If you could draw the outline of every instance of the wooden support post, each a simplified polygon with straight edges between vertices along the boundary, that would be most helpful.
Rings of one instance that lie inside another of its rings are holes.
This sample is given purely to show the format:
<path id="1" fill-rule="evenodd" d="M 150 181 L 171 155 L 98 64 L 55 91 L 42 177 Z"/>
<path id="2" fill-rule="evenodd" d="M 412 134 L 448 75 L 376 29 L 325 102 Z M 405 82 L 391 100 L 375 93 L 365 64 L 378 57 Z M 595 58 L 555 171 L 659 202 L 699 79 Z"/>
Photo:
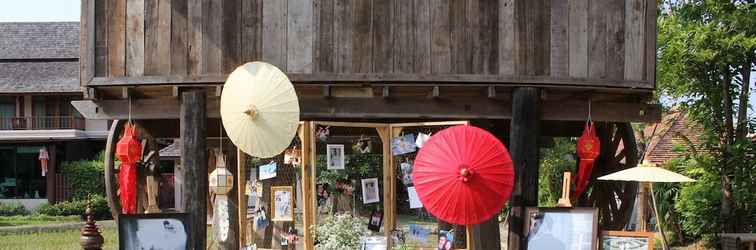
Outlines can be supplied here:
<path id="1" fill-rule="evenodd" d="M 647 209 L 648 199 L 647 201 L 648 193 L 648 183 L 642 182 L 639 183 L 638 204 L 637 211 L 636 209 L 637 214 L 638 224 L 636 230 L 642 232 L 647 232 L 648 230 L 646 220 L 647 222 Z"/>
<path id="2" fill-rule="evenodd" d="M 206 134 L 206 94 L 204 90 L 198 89 L 192 89 L 181 93 L 180 128 L 180 133 L 182 141 L 181 148 L 181 160 L 183 166 L 177 174 L 183 176 L 183 195 L 180 210 L 189 214 L 189 249 L 200 250 L 205 249 L 206 245 L 207 226 L 207 198 L 208 188 Z"/>
<path id="3" fill-rule="evenodd" d="M 239 239 L 240 248 L 246 247 L 247 243 L 247 206 L 246 185 L 246 160 L 247 156 L 244 152 L 237 148 L 237 159 L 236 157 L 237 170 L 236 175 L 238 179 L 238 193 L 237 191 L 238 199 L 238 207 Z"/>
<path id="4" fill-rule="evenodd" d="M 303 236 L 304 236 L 304 249 L 312 249 L 314 244 L 313 236 L 309 228 L 315 224 L 314 219 L 314 215 L 317 209 L 315 202 L 315 195 L 314 182 L 312 176 L 315 166 L 310 163 L 310 151 L 314 148 L 311 148 L 311 138 L 312 122 L 302 122 L 300 126 L 298 134 L 301 144 L 302 151 L 301 152 L 301 187 L 296 187 L 302 189 L 303 199 L 302 215 L 304 228 Z"/>
<path id="5" fill-rule="evenodd" d="M 523 224 L 525 220 L 527 206 L 538 206 L 538 184 L 539 146 L 538 141 L 540 134 L 540 90 L 532 87 L 522 87 L 514 90 L 513 94 L 510 142 L 510 150 L 515 169 L 515 184 L 511 199 L 512 209 L 510 213 L 509 227 L 508 250 L 526 249 L 527 245 Z"/>

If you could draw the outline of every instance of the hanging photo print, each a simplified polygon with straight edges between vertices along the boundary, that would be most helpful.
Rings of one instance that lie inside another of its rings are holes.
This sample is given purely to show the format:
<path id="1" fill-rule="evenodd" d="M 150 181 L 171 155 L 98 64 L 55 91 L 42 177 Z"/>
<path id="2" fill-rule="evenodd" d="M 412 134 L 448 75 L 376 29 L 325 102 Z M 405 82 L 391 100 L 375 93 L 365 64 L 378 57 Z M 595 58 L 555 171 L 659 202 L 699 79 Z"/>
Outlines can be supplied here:
<path id="1" fill-rule="evenodd" d="M 331 127 L 319 127 L 316 132 L 316 137 L 321 141 L 326 141 L 330 133 L 329 128 Z"/>
<path id="2" fill-rule="evenodd" d="M 383 214 L 382 212 L 378 210 L 374 210 L 371 214 L 370 219 L 368 225 L 368 229 L 372 231 L 377 232 L 379 231 L 382 223 L 383 218 Z"/>
<path id="3" fill-rule="evenodd" d="M 391 142 L 391 151 L 393 155 L 400 155 L 408 153 L 416 152 L 415 138 L 413 134 L 407 134 L 397 137 L 393 138 Z"/>
<path id="4" fill-rule="evenodd" d="M 344 144 L 327 144 L 327 169 L 332 170 L 341 170 L 345 169 L 344 154 Z"/>
<path id="5" fill-rule="evenodd" d="M 297 149 L 296 147 L 294 148 L 285 150 L 284 155 L 284 164 L 298 166 L 301 164 L 301 153 L 302 155 L 301 149 Z"/>
<path id="6" fill-rule="evenodd" d="M 416 191 L 415 187 L 408 187 L 407 189 L 409 200 L 411 210 L 412 209 L 421 208 L 423 207 L 422 203 L 419 198 Z"/>
<path id="7" fill-rule="evenodd" d="M 370 178 L 368 179 L 362 179 L 361 182 L 363 201 L 364 204 L 374 203 L 380 201 L 379 189 L 378 184 L 378 179 L 376 178 Z"/>
<path id="8" fill-rule="evenodd" d="M 426 228 L 421 225 L 415 224 L 409 224 L 409 238 L 419 242 L 427 242 L 429 234 L 430 234 L 430 230 Z"/>
<path id="9" fill-rule="evenodd" d="M 361 135 L 359 139 L 355 141 L 355 142 L 352 147 L 352 150 L 357 153 L 363 154 L 370 153 L 371 149 L 371 140 L 363 135 Z"/>
<path id="10" fill-rule="evenodd" d="M 454 242 L 453 235 L 453 230 L 446 231 L 444 230 L 439 230 L 439 234 L 438 249 L 441 250 L 452 250 L 453 242 Z"/>
<path id="11" fill-rule="evenodd" d="M 431 134 L 427 134 L 420 132 L 422 133 L 418 133 L 415 143 L 418 148 L 422 148 L 425 143 L 430 139 Z"/>
<path id="12" fill-rule="evenodd" d="M 276 177 L 277 168 L 277 164 L 275 161 L 271 161 L 271 162 L 265 165 L 260 166 L 259 169 L 259 180 L 263 180 L 270 179 Z"/>
<path id="13" fill-rule="evenodd" d="M 272 197 L 272 221 L 293 221 L 293 188 L 290 186 L 280 186 L 278 187 L 271 187 Z"/>
<path id="14" fill-rule="evenodd" d="M 400 164 L 402 183 L 407 186 L 412 184 L 412 164 L 409 162 L 404 162 Z"/>

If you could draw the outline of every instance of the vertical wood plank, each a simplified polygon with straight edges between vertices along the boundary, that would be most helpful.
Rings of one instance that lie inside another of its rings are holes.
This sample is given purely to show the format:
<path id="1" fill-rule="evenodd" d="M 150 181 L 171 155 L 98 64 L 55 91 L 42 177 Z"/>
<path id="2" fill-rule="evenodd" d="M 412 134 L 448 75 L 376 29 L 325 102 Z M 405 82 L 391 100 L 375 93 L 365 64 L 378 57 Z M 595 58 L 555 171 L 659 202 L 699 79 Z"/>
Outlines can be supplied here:
<path id="1" fill-rule="evenodd" d="M 237 201 L 240 206 L 238 206 L 237 215 L 238 220 L 239 236 L 239 249 L 247 247 L 247 232 L 246 234 L 247 226 L 247 196 L 245 191 L 238 191 L 237 194 Z M 236 148 L 236 175 L 239 179 L 244 181 L 239 181 L 237 186 L 238 186 L 240 190 L 246 190 L 247 163 L 246 162 L 247 158 L 247 154 L 242 151 L 238 148 Z"/>
<path id="2" fill-rule="evenodd" d="M 171 5 L 171 40 L 170 71 L 172 75 L 186 75 L 187 73 L 188 54 L 187 43 L 188 34 L 187 11 L 187 1 L 183 0 L 172 0 Z"/>
<path id="3" fill-rule="evenodd" d="M 352 45 L 352 73 L 367 73 L 371 71 L 372 51 L 372 24 L 371 26 L 372 13 L 371 0 L 353 0 L 354 7 Z"/>
<path id="4" fill-rule="evenodd" d="M 154 56 L 158 58 L 155 66 L 157 74 L 165 75 L 169 74 L 171 70 L 170 60 L 171 58 L 171 30 L 172 8 L 172 4 L 170 0 L 163 0 L 158 2 L 157 47 L 157 53 L 154 55 L 148 54 L 145 56 Z"/>
<path id="5" fill-rule="evenodd" d="M 300 122 L 299 137 L 302 147 L 301 156 L 301 173 L 300 171 L 303 199 L 303 211 L 302 209 L 303 225 L 304 228 L 310 228 L 315 225 L 314 215 L 317 211 L 317 207 L 315 204 L 315 199 L 314 195 L 316 191 L 313 189 L 314 183 L 312 176 L 314 166 L 310 162 L 311 157 L 310 153 L 312 149 L 310 140 L 314 138 L 314 133 L 311 133 L 312 122 L 305 121 L 301 123 Z M 304 230 L 303 235 L 304 249 L 311 249 L 314 242 L 312 232 L 311 230 Z"/>
<path id="6" fill-rule="evenodd" d="M 432 74 L 443 74 L 451 72 L 451 41 L 449 9 L 449 1 L 431 1 L 431 54 Z"/>
<path id="7" fill-rule="evenodd" d="M 286 53 L 287 59 L 287 72 L 296 73 L 313 73 L 313 27 L 312 23 L 313 19 L 313 4 L 312 0 L 290 0 L 288 4 L 287 37 L 295 38 L 297 39 L 287 39 L 287 49 Z"/>
<path id="8" fill-rule="evenodd" d="M 93 14 L 95 19 L 94 24 L 95 30 L 94 34 L 95 42 L 95 49 L 94 53 L 95 57 L 95 69 L 94 76 L 108 76 L 108 22 L 109 18 L 108 13 L 108 3 L 111 1 L 93 1 L 95 10 Z"/>
<path id="9" fill-rule="evenodd" d="M 144 61 L 144 75 L 157 75 L 157 64 L 158 58 L 157 53 L 159 52 L 158 48 L 158 34 L 159 4 L 158 0 L 144 0 L 144 52 L 145 56 Z"/>
<path id="10" fill-rule="evenodd" d="M 267 62 L 279 67 L 281 70 L 286 71 L 286 22 L 287 18 L 286 13 L 286 1 L 265 1 L 262 7 L 262 59 Z"/>
<path id="11" fill-rule="evenodd" d="M 498 64 L 498 54 L 499 34 L 498 30 L 499 12 L 499 0 L 481 0 L 478 6 L 480 15 L 479 18 L 479 31 L 480 49 L 478 52 L 478 57 L 476 60 L 480 67 L 479 71 L 483 74 L 498 74 L 499 67 Z"/>
<path id="12" fill-rule="evenodd" d="M 536 59 L 535 66 L 535 74 L 541 76 L 546 76 L 550 75 L 550 23 L 550 6 L 551 0 L 538 0 L 535 9 L 535 15 L 534 17 L 536 21 L 535 33 L 534 41 L 536 44 L 534 55 Z"/>
<path id="13" fill-rule="evenodd" d="M 413 73 L 420 74 L 429 74 L 431 71 L 431 31 L 430 0 L 414 0 L 415 17 L 414 28 L 414 36 L 415 48 L 413 52 Z"/>
<path id="14" fill-rule="evenodd" d="M 223 9 L 224 0 L 210 0 L 207 4 L 207 11 L 202 13 L 207 13 L 206 17 L 203 20 L 203 51 L 202 58 L 205 63 L 203 69 L 203 74 L 216 75 L 221 74 L 222 62 L 222 52 L 224 43 L 223 38 L 224 31 L 223 20 L 225 19 Z"/>
<path id="15" fill-rule="evenodd" d="M 466 17 L 467 35 L 469 43 L 469 71 L 466 73 L 483 74 L 483 53 L 485 53 L 484 45 L 482 41 L 484 34 L 483 35 L 480 23 L 481 19 L 485 17 L 485 12 L 479 8 L 482 5 L 481 0 L 467 0 L 466 13 Z"/>
<path id="16" fill-rule="evenodd" d="M 373 42 L 373 53 L 372 72 L 377 73 L 392 73 L 394 62 L 393 49 L 394 45 L 392 20 L 394 9 L 394 4 L 399 4 L 398 0 L 373 0 L 373 11 L 372 16 L 373 34 L 372 38 Z M 321 34 L 326 34 L 322 31 L 321 29 Z M 321 18 L 321 22 L 325 19 Z"/>
<path id="17" fill-rule="evenodd" d="M 608 79 L 615 80 L 624 80 L 624 46 L 625 42 L 624 21 L 624 14 L 625 0 L 608 0 L 608 6 L 606 18 L 607 25 L 606 46 L 607 55 L 606 60 L 606 75 Z"/>
<path id="18" fill-rule="evenodd" d="M 352 68 L 352 52 L 353 46 L 352 36 L 353 18 L 354 14 L 353 5 L 353 1 L 335 1 L 334 12 L 334 35 L 335 39 L 334 41 L 335 47 L 336 63 L 335 67 L 337 72 L 344 73 L 351 72 Z"/>
<path id="19" fill-rule="evenodd" d="M 600 78 L 602 79 L 606 77 L 606 59 L 607 55 L 606 38 L 607 34 L 606 29 L 606 17 L 607 5 L 606 0 L 590 0 L 589 6 L 588 21 L 589 40 L 588 41 L 589 46 L 588 55 L 589 55 L 588 74 L 590 78 Z"/>
<path id="20" fill-rule="evenodd" d="M 643 66 L 645 57 L 644 50 L 645 46 L 644 42 L 645 24 L 645 0 L 627 0 L 625 3 L 625 32 L 624 79 L 627 80 L 641 80 L 644 78 L 643 74 L 644 70 Z"/>
<path id="21" fill-rule="evenodd" d="M 261 52 L 262 48 L 262 0 L 244 0 L 241 2 L 242 28 L 242 61 L 247 62 L 260 60 L 262 56 Z"/>
<path id="22" fill-rule="evenodd" d="M 95 76 L 95 28 L 95 0 L 82 0 L 80 6 L 81 10 L 80 15 L 80 49 L 79 53 L 80 61 L 80 85 L 84 86 Z"/>
<path id="23" fill-rule="evenodd" d="M 656 18 L 657 5 L 655 0 L 646 0 L 646 7 L 645 11 L 646 15 L 645 28 L 645 60 L 646 64 L 645 73 L 645 79 L 648 83 L 648 88 L 652 88 L 656 86 L 655 82 L 656 70 L 656 45 L 657 33 Z"/>
<path id="24" fill-rule="evenodd" d="M 318 15 L 317 50 L 315 61 L 317 66 L 317 72 L 334 72 L 336 68 L 334 68 L 336 59 L 335 55 L 334 46 L 334 1 L 326 0 L 319 1 Z"/>
<path id="25" fill-rule="evenodd" d="M 466 0 L 450 0 L 451 36 L 452 51 L 451 49 L 452 69 L 452 73 L 470 73 L 470 61 L 467 59 L 470 58 L 469 42 L 466 26 Z"/>
<path id="26" fill-rule="evenodd" d="M 108 17 L 110 18 L 108 22 L 108 55 L 109 75 L 115 77 L 124 76 L 126 72 L 125 60 L 126 58 L 126 0 L 109 0 L 108 7 Z"/>
<path id="27" fill-rule="evenodd" d="M 514 11 L 516 44 L 517 48 L 515 58 L 515 75 L 533 75 L 535 69 L 534 58 L 531 57 L 535 50 L 535 45 L 531 42 L 534 36 L 534 20 L 531 19 L 534 5 L 531 1 L 515 1 L 515 7 Z"/>
<path id="28" fill-rule="evenodd" d="M 181 159 L 182 167 L 177 175 L 181 175 L 184 181 L 182 189 L 183 191 L 182 204 L 183 212 L 189 213 L 189 235 L 188 240 L 190 249 L 205 249 L 206 246 L 207 222 L 207 193 L 208 193 L 206 131 L 206 94 L 204 90 L 193 89 L 182 93 L 180 116 L 180 133 L 182 142 L 181 147 Z"/>
<path id="29" fill-rule="evenodd" d="M 142 76 L 144 73 L 144 62 L 145 58 L 144 49 L 144 22 L 145 18 L 144 5 L 144 0 L 128 0 L 126 6 L 127 21 L 126 26 L 126 74 L 129 76 Z"/>
<path id="30" fill-rule="evenodd" d="M 551 17 L 550 22 L 551 27 L 550 32 L 551 45 L 550 48 L 550 75 L 555 78 L 566 78 L 569 74 L 569 43 L 567 31 L 569 22 L 569 3 L 564 0 L 551 0 L 550 13 Z"/>
<path id="31" fill-rule="evenodd" d="M 203 9 L 207 0 L 187 0 L 188 2 L 187 10 L 188 14 L 188 52 L 187 69 L 189 75 L 201 75 L 202 73 L 203 30 Z"/>
<path id="32" fill-rule="evenodd" d="M 242 63 L 241 58 L 241 45 L 242 41 L 241 16 L 242 4 L 241 0 L 224 0 L 223 5 L 223 20 L 222 27 L 223 25 L 222 35 L 223 46 L 221 58 L 222 58 L 221 73 L 226 74 L 231 72 Z"/>
<path id="33" fill-rule="evenodd" d="M 414 49 L 414 44 L 412 38 L 412 29 L 411 22 L 414 17 L 412 14 L 414 7 L 411 1 L 402 1 L 400 2 L 396 2 L 397 4 L 393 6 L 394 10 L 392 23 L 394 39 L 394 46 L 393 50 L 394 58 L 394 71 L 398 73 L 412 73 L 412 56 Z"/>
<path id="34" fill-rule="evenodd" d="M 588 76 L 588 32 L 587 34 L 588 21 L 587 17 L 588 13 L 588 0 L 569 0 L 569 43 L 569 73 L 570 77 L 584 78 Z"/>
<path id="35" fill-rule="evenodd" d="M 514 23 L 515 25 L 514 14 L 514 10 L 515 4 L 514 0 L 499 0 L 498 31 L 499 35 L 498 54 L 499 74 L 506 75 L 513 75 L 515 72 L 515 63 L 514 61 L 516 53 Z"/>

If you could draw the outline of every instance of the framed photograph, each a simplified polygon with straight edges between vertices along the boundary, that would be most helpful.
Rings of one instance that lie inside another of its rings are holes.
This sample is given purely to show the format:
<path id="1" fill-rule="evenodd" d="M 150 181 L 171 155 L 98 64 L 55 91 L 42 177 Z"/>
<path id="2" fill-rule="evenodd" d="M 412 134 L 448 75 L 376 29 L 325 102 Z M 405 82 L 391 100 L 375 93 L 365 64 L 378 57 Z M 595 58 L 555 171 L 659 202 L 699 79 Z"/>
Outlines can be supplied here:
<path id="1" fill-rule="evenodd" d="M 380 201 L 380 194 L 378 184 L 378 178 L 369 178 L 367 179 L 362 179 L 361 182 L 363 202 L 365 204 L 374 203 Z"/>
<path id="2" fill-rule="evenodd" d="M 387 237 L 383 236 L 369 236 L 371 237 L 366 237 L 362 239 L 362 245 L 360 249 L 361 250 L 383 250 L 387 249 Z"/>
<path id="3" fill-rule="evenodd" d="M 378 210 L 374 210 L 371 214 L 370 219 L 369 217 L 368 228 L 369 230 L 377 232 L 380 231 L 380 226 L 381 228 L 383 218 L 383 214 L 382 212 Z"/>
<path id="4" fill-rule="evenodd" d="M 270 179 L 276 177 L 277 173 L 277 164 L 274 160 L 269 163 L 264 165 L 259 166 L 259 180 L 263 180 Z"/>
<path id="5" fill-rule="evenodd" d="M 524 225 L 527 239 L 528 249 L 552 249 L 556 250 L 560 249 L 571 250 L 592 250 L 597 248 L 598 222 L 598 211 L 594 208 L 539 208 L 529 207 L 527 211 L 526 223 Z"/>
<path id="6" fill-rule="evenodd" d="M 188 250 L 188 235 L 189 231 L 188 224 L 188 215 L 185 213 L 159 213 L 157 214 L 135 214 L 131 215 L 123 214 L 119 216 L 118 230 L 119 234 L 119 249 L 128 250 L 154 249 L 167 250 Z"/>
<path id="7" fill-rule="evenodd" d="M 653 250 L 654 242 L 654 233 L 648 232 L 624 231 L 602 231 L 601 236 L 601 250 Z"/>
<path id="8" fill-rule="evenodd" d="M 327 144 L 327 169 L 332 170 L 341 170 L 345 169 L 344 150 L 344 144 Z"/>
<path id="9" fill-rule="evenodd" d="M 271 212 L 271 221 L 293 221 L 293 186 L 276 186 L 271 188 L 271 207 L 273 208 Z"/>

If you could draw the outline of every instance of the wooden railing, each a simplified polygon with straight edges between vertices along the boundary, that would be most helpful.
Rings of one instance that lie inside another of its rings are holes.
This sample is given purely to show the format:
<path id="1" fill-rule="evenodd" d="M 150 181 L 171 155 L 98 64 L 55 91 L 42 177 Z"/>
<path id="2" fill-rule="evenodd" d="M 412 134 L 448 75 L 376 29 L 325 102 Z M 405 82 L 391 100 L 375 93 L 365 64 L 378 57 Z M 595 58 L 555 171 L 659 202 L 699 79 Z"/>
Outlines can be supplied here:
<path id="1" fill-rule="evenodd" d="M 85 121 L 83 117 L 67 116 L 32 116 L 30 117 L 0 117 L 0 130 L 34 130 L 57 129 L 76 129 L 83 130 L 85 127 Z"/>

